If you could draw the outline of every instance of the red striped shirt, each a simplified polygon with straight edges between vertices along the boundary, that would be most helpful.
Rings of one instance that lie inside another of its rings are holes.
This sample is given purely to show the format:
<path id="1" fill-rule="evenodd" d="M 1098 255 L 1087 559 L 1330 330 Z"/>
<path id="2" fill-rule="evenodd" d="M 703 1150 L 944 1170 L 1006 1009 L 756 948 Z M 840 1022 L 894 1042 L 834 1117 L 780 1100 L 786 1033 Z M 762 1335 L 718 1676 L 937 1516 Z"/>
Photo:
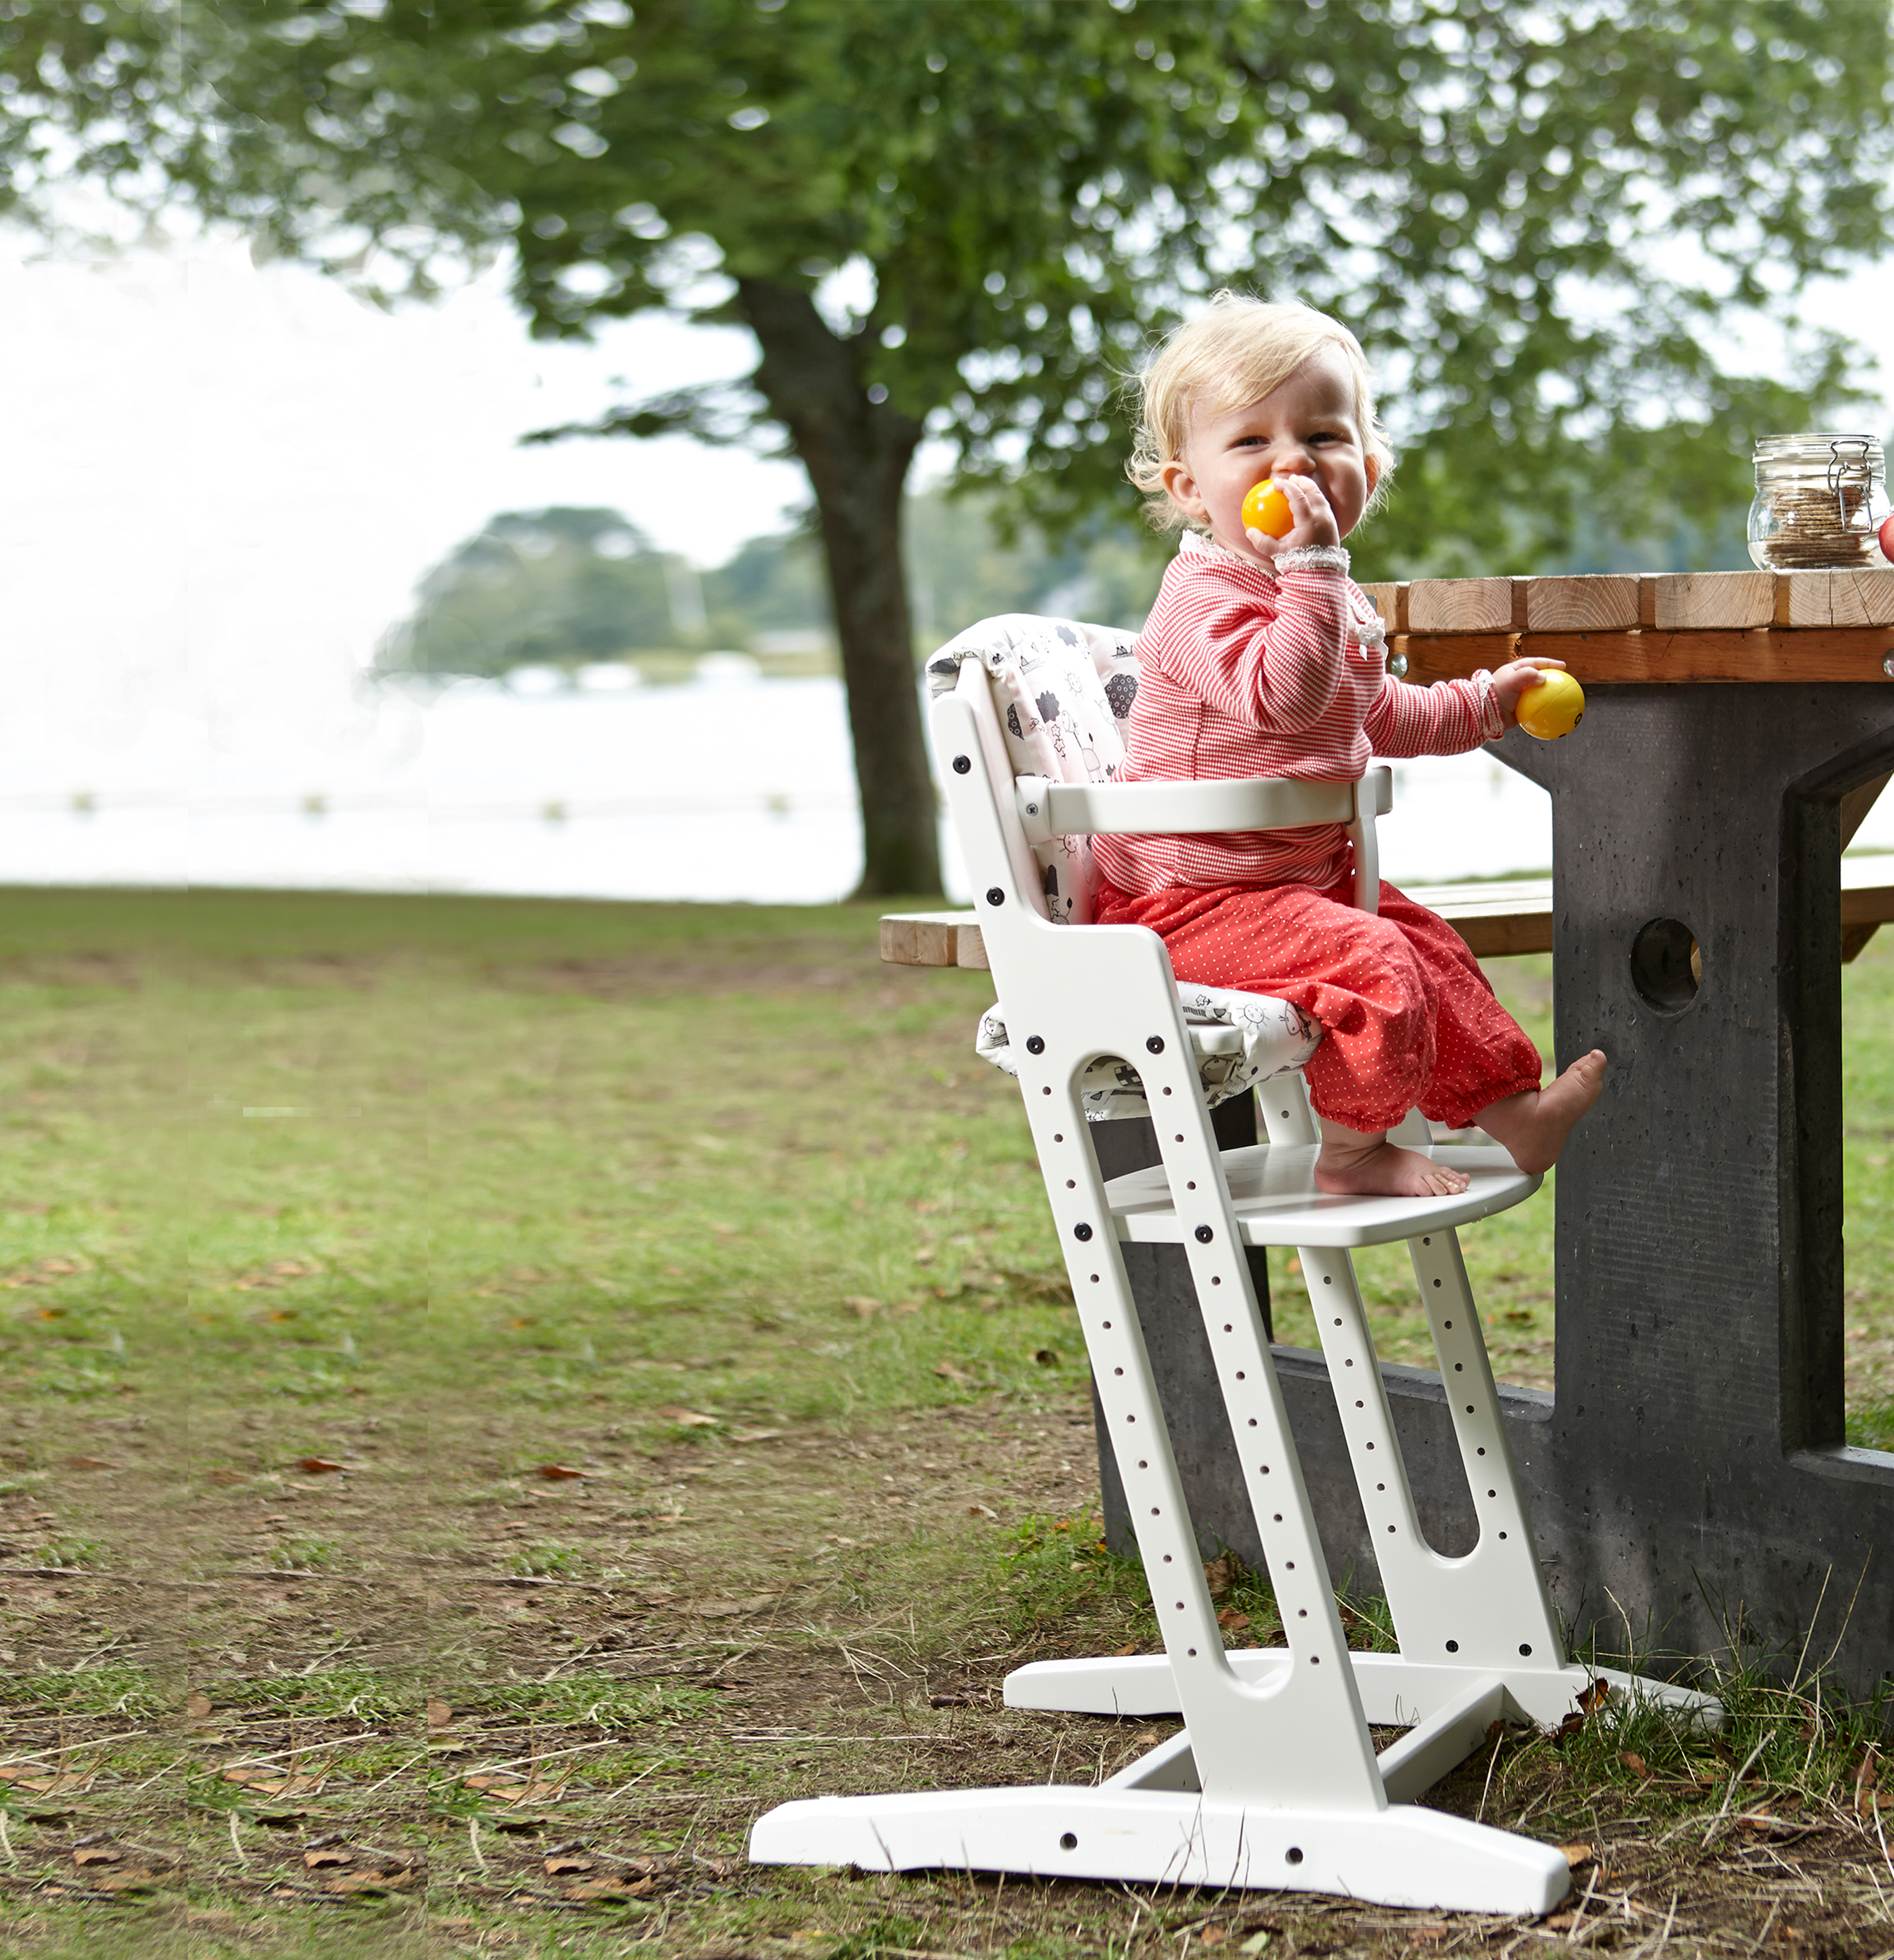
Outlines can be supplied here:
<path id="1" fill-rule="evenodd" d="M 1341 571 L 1326 567 L 1272 571 L 1192 533 L 1186 534 L 1137 645 L 1140 680 L 1130 719 L 1122 781 L 1269 777 L 1332 781 L 1358 781 L 1371 758 L 1465 752 L 1504 732 L 1488 675 L 1412 687 L 1386 673 L 1384 634 L 1371 600 Z M 1326 889 L 1348 865 L 1345 829 L 1327 824 L 1272 832 L 1099 837 L 1093 847 L 1099 871 L 1119 891 L 1138 897 L 1169 888 L 1305 883 Z"/>

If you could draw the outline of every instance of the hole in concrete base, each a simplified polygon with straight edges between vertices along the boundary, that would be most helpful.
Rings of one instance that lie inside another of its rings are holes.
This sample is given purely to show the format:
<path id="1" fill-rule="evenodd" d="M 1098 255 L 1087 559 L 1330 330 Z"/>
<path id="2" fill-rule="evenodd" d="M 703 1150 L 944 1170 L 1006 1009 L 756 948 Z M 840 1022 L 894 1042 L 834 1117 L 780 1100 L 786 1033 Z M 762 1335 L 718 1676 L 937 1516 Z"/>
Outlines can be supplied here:
<path id="1" fill-rule="evenodd" d="M 1632 981 L 1641 998 L 1655 1009 L 1675 1012 L 1689 1005 L 1698 990 L 1701 977 L 1701 956 L 1696 938 L 1687 925 L 1674 918 L 1658 918 L 1645 924 L 1634 939 L 1630 955 Z"/>

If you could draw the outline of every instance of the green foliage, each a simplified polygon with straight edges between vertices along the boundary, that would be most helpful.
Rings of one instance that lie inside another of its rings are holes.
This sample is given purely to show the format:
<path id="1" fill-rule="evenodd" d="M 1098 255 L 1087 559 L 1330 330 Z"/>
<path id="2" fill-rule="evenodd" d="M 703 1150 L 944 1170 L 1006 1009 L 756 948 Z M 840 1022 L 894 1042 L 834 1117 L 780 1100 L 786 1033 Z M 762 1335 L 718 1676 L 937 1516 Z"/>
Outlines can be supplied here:
<path id="1" fill-rule="evenodd" d="M 519 301 L 540 330 L 565 333 L 655 305 L 763 326 L 766 293 L 802 309 L 831 272 L 851 268 L 850 299 L 824 299 L 866 431 L 889 417 L 925 427 L 976 479 L 1023 479 L 1038 506 L 1068 512 L 1103 495 L 1125 508 L 1116 377 L 1194 295 L 1221 282 L 1306 297 L 1350 320 L 1383 364 L 1406 459 L 1402 493 L 1369 547 L 1374 569 L 1415 569 L 1459 542 L 1491 571 L 1531 564 L 1569 535 L 1576 511 L 1608 490 L 1620 535 L 1637 536 L 1651 513 L 1717 512 L 1736 498 L 1752 432 L 1795 422 L 1848 379 L 1839 345 L 1820 336 L 1749 379 L 1721 371 L 1708 331 L 1731 307 L 1775 310 L 1776 293 L 1881 245 L 1889 27 L 1876 0 L 1524 10 L 1479 0 L 1410 8 L 1259 7 L 1238 0 L 1154 8 L 874 0 L 498 0 L 477 8 L 345 4 L 142 6 L 51 0 L 0 28 L 0 62 L 16 82 L 0 113 L 0 148 L 27 204 L 65 136 L 121 196 L 148 198 L 161 176 L 288 250 L 391 289 L 428 289 L 447 253 L 514 248 Z M 792 377 L 759 374 L 765 392 L 627 403 L 610 426 L 730 436 L 763 414 L 807 451 Z"/>

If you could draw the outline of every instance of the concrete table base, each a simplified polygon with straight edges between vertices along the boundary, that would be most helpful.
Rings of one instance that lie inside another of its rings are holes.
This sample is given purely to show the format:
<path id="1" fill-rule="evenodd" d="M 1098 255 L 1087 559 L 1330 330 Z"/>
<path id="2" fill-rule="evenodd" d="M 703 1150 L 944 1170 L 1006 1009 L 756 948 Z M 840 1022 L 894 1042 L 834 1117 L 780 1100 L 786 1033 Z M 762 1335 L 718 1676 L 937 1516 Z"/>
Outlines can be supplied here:
<path id="1" fill-rule="evenodd" d="M 1735 1619 L 1763 1646 L 1826 1656 L 1857 1694 L 1894 1672 L 1894 1455 L 1847 1448 L 1844 1440 L 1840 799 L 1894 767 L 1894 685 L 1595 686 L 1580 737 L 1544 746 L 1515 731 L 1493 752 L 1551 792 L 1555 818 L 1555 1042 L 1561 1063 L 1595 1045 L 1611 1058 L 1606 1093 L 1561 1160 L 1557 1185 L 1555 1393 L 1508 1392 L 1509 1435 L 1533 1509 L 1551 1591 L 1578 1641 L 1702 1655 L 1724 1648 Z M 1172 1248 L 1125 1249 L 1205 1553 L 1224 1545 L 1262 1563 L 1181 1256 Z M 1371 1589 L 1379 1583 L 1323 1364 L 1318 1355 L 1278 1349 L 1278 1367 L 1333 1571 Z M 1470 1543 L 1473 1518 L 1437 1377 L 1385 1369 L 1423 1520 L 1437 1550 L 1450 1554 Z M 1135 1123 L 1094 1126 L 1106 1175 L 1156 1160 Z M 1108 1449 L 1101 1451 L 1108 1537 L 1126 1548 L 1128 1524 Z M 1239 1142 L 1247 1108 L 1224 1116 L 1225 1142 Z"/>

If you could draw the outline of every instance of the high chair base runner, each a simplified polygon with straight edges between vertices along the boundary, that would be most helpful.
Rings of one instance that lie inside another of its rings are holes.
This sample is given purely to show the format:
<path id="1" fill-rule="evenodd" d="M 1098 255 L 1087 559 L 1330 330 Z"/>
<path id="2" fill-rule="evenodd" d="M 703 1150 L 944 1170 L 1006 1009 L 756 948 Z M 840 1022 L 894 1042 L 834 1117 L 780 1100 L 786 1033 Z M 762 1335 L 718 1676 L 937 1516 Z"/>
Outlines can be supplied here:
<path id="1" fill-rule="evenodd" d="M 1517 1203 L 1538 1184 L 1486 1151 L 1468 1153 L 1475 1187 L 1463 1196 L 1399 1201 L 1328 1198 L 1312 1185 L 1316 1132 L 1299 1076 L 1271 1080 L 1259 1094 L 1273 1163 L 1218 1150 L 1163 942 L 1141 928 L 1055 927 L 1045 918 L 986 676 L 971 662 L 933 714 L 950 808 L 982 907 L 984 937 L 1020 1064 L 1019 1080 L 1166 1652 L 1162 1656 L 1038 1664 L 1008 1677 L 1009 1705 L 1125 1716 L 1179 1712 L 1186 1730 L 1103 1786 L 934 1792 L 792 1803 L 766 1814 L 753 1828 L 752 1859 L 895 1870 L 929 1868 L 1333 1892 L 1383 1903 L 1523 1914 L 1549 1911 L 1570 1888 L 1567 1862 L 1557 1850 L 1411 1802 L 1479 1746 L 1495 1720 L 1556 1723 L 1575 1707 L 1593 1677 L 1566 1661 L 1542 1578 L 1453 1227 Z M 1284 1648 L 1225 1653 L 1118 1242 L 1130 1237 L 1183 1247 L 1284 1631 Z M 1401 1652 L 1350 1653 L 1249 1271 L 1246 1244 L 1297 1246 Z M 1480 1531 L 1472 1551 L 1444 1558 L 1423 1539 L 1348 1248 L 1405 1239 L 1430 1322 Z M 1105 1185 L 1088 1141 L 1076 1080 L 1101 1055 L 1135 1065 L 1151 1109 L 1162 1167 Z M 1620 1679 L 1615 1685 L 1718 1718 L 1714 1702 L 1660 1684 Z M 1406 1726 L 1409 1733 L 1377 1758 L 1369 1723 Z M 1113 822 L 1109 789 L 1095 791 L 1087 821 L 1101 829 Z M 1221 813 L 1195 824 L 1167 807 L 1167 828 L 1230 827 Z"/>

